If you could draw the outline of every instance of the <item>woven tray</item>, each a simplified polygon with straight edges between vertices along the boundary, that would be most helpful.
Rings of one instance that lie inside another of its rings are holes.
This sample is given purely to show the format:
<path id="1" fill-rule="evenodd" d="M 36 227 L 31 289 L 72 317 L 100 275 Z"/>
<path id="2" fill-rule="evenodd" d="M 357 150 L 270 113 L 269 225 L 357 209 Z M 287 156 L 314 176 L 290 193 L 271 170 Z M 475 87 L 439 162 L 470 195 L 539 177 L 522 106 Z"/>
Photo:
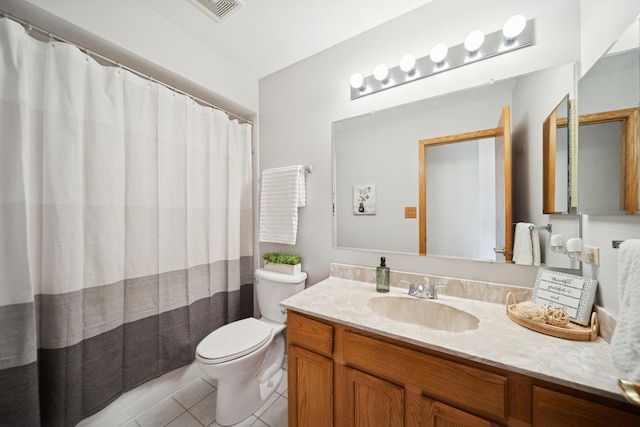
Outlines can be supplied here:
<path id="1" fill-rule="evenodd" d="M 598 320 L 596 311 L 592 313 L 590 326 L 583 326 L 571 322 L 562 327 L 534 321 L 521 315 L 517 312 L 513 310 L 516 306 L 516 302 L 514 294 L 510 292 L 507 294 L 506 311 L 509 318 L 516 323 L 522 326 L 538 332 L 556 337 L 573 340 L 588 341 L 595 340 L 598 335 Z"/>

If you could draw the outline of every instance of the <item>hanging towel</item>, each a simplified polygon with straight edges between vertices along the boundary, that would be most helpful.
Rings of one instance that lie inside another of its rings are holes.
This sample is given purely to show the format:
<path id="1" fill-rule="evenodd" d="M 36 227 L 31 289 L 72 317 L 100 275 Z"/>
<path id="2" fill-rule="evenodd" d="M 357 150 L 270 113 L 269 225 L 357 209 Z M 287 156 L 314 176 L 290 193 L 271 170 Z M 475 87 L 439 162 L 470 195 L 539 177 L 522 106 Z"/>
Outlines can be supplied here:
<path id="1" fill-rule="evenodd" d="M 263 170 L 262 177 L 260 199 L 259 234 L 259 242 L 269 242 L 295 245 L 297 236 L 298 214 L 298 208 L 306 206 L 305 168 L 301 165 L 291 166 Z"/>
<path id="2" fill-rule="evenodd" d="M 640 318 L 638 314 L 640 310 L 640 240 L 636 239 L 623 241 L 619 248 L 618 263 L 618 281 L 620 310 L 616 328 L 612 337 L 610 350 L 612 362 L 621 375 L 622 379 L 640 383 Z"/>
<path id="3" fill-rule="evenodd" d="M 538 231 L 535 228 L 534 224 L 520 222 L 516 224 L 514 241 L 513 260 L 515 264 L 539 266 L 540 264 L 540 244 Z"/>

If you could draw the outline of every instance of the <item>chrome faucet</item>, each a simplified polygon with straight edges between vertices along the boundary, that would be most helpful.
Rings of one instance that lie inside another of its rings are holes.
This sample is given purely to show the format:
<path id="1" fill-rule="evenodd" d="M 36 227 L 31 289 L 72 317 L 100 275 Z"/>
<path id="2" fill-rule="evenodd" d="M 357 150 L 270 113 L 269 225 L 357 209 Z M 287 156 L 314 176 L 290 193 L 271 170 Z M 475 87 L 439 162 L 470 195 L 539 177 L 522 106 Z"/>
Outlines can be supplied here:
<path id="1" fill-rule="evenodd" d="M 426 283 L 426 287 L 422 284 L 415 284 L 407 280 L 400 280 L 409 284 L 409 288 L 408 295 L 413 296 L 420 298 L 433 299 L 438 299 L 437 288 L 446 288 L 446 285 L 436 285 L 429 283 L 429 279 L 425 278 Z"/>

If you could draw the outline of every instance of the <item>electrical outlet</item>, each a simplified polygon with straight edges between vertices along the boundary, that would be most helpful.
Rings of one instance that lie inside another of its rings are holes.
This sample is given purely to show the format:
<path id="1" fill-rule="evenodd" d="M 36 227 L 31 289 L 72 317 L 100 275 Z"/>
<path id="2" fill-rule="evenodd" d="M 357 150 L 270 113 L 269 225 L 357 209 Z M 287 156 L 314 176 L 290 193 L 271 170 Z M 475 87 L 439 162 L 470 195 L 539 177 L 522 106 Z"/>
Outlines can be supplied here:
<path id="1" fill-rule="evenodd" d="M 584 248 L 584 261 L 590 264 L 592 264 L 596 266 L 599 266 L 599 248 L 597 247 L 585 245 Z"/>
<path id="2" fill-rule="evenodd" d="M 417 208 L 415 207 L 405 207 L 405 218 L 416 218 Z"/>

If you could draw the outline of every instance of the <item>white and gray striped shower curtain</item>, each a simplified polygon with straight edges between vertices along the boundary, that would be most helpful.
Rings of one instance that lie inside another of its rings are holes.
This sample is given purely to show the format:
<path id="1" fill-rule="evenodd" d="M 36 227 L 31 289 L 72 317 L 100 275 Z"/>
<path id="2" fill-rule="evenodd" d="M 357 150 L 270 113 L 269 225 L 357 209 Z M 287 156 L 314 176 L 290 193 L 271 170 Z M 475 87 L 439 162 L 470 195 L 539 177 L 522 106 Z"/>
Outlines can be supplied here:
<path id="1" fill-rule="evenodd" d="M 251 126 L 229 119 L 227 115 L 121 69 L 101 65 L 76 48 L 65 43 L 36 41 L 16 22 L 0 18 L 0 425 L 72 425 L 105 406 L 122 392 L 193 360 L 195 346 L 208 332 L 228 322 L 253 314 L 253 248 Z"/>

